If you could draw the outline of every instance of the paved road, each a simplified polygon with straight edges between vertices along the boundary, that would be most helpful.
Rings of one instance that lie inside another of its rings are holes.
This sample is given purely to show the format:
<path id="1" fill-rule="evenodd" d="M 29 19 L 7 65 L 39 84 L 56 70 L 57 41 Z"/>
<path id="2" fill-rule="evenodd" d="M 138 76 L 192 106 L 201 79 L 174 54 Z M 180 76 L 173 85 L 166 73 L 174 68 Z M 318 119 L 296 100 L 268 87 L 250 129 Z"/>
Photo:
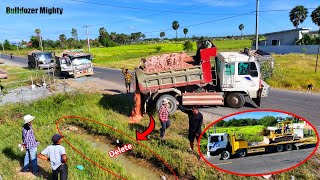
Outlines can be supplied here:
<path id="1" fill-rule="evenodd" d="M 312 94 L 302 93 L 294 91 L 286 91 L 282 90 L 272 89 L 270 92 L 269 97 L 263 99 L 262 102 L 261 108 L 266 109 L 275 109 L 288 111 L 307 119 L 309 121 L 316 127 L 319 132 L 320 128 L 320 94 Z M 114 69 L 110 69 L 95 67 L 95 77 L 103 79 L 113 83 L 114 84 L 123 84 L 123 76 L 120 70 Z M 246 103 L 245 106 L 239 109 L 235 109 L 227 107 L 207 108 L 201 109 L 202 111 L 215 114 L 217 115 L 213 117 L 212 121 L 221 116 L 223 116 L 240 111 L 244 110 L 253 109 L 257 109 L 249 103 Z M 10 61 L 22 64 L 27 65 L 27 58 L 16 57 Z M 6 55 L 2 55 L 0 58 L 7 59 L 10 57 Z M 121 91 L 125 91 L 122 87 Z M 116 87 L 119 88 L 119 86 Z"/>
<path id="2" fill-rule="evenodd" d="M 290 151 L 268 154 L 261 154 L 263 153 L 248 156 L 243 158 L 235 158 L 227 160 L 220 160 L 220 156 L 213 156 L 207 159 L 211 164 L 225 170 L 241 174 L 270 174 L 270 173 L 286 169 L 298 164 L 307 158 L 311 154 L 314 149 L 314 147 L 310 148 L 303 149 Z"/>

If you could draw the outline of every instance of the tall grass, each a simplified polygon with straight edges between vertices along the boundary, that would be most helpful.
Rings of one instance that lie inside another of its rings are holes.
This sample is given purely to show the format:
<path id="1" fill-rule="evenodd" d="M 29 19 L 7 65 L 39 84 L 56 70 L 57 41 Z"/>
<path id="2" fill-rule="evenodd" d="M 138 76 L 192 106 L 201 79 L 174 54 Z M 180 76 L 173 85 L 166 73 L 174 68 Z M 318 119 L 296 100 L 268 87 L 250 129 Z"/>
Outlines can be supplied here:
<path id="1" fill-rule="evenodd" d="M 61 94 L 35 102 L 29 105 L 25 105 L 19 104 L 0 107 L 0 143 L 0 170 L 5 179 L 12 179 L 16 178 L 17 170 L 24 154 L 18 151 L 17 145 L 21 140 L 22 115 L 29 113 L 37 117 L 34 121 L 34 128 L 37 138 L 41 143 L 39 147 L 39 151 L 50 143 L 50 137 L 56 132 L 54 123 L 58 118 L 68 115 L 74 115 L 89 118 L 116 128 L 134 138 L 136 129 L 140 131 L 144 130 L 149 124 L 149 120 L 145 118 L 138 125 L 129 125 L 127 114 L 129 114 L 132 107 L 132 102 L 127 95 L 121 95 L 113 96 L 93 94 Z M 172 126 L 167 130 L 166 134 L 167 140 L 163 141 L 156 140 L 158 136 L 160 126 L 156 117 L 156 129 L 150 136 L 151 140 L 142 143 L 167 161 L 178 175 L 180 179 L 257 179 L 255 178 L 234 176 L 217 171 L 204 163 L 203 161 L 198 161 L 196 156 L 187 152 L 188 146 L 187 134 L 188 124 L 187 117 L 183 114 L 177 113 L 171 117 L 172 121 Z M 131 156 L 145 159 L 151 162 L 160 169 L 163 169 L 169 173 L 165 166 L 151 153 L 135 142 L 109 129 L 93 123 L 87 123 L 74 119 L 66 122 L 76 124 L 86 129 L 91 133 L 103 135 L 111 139 L 118 138 L 126 143 L 130 143 L 134 146 Z M 114 179 L 114 177 L 92 165 L 76 153 L 67 145 L 63 144 L 66 148 L 69 159 L 69 174 L 70 179 Z M 128 179 L 133 179 L 129 172 L 124 172 L 122 167 L 115 163 L 107 157 L 106 153 L 96 149 L 92 149 L 84 139 L 80 139 L 75 136 L 67 136 L 68 140 L 75 146 L 83 151 L 95 161 L 113 171 L 120 173 Z M 277 175 L 277 179 L 287 179 L 296 172 L 300 172 L 299 176 L 308 179 L 314 179 L 316 175 L 310 173 L 310 164 L 308 163 L 297 170 Z M 74 167 L 79 164 L 84 165 L 85 171 L 79 171 Z M 50 167 L 42 166 L 46 171 L 50 173 Z"/>
<path id="2" fill-rule="evenodd" d="M 287 89 L 306 91 L 308 84 L 314 84 L 314 92 L 320 92 L 320 77 L 319 72 L 315 75 L 315 67 L 316 55 L 296 54 L 289 54 L 287 55 L 272 55 L 275 59 L 275 67 L 272 78 L 267 81 L 272 87 Z"/>

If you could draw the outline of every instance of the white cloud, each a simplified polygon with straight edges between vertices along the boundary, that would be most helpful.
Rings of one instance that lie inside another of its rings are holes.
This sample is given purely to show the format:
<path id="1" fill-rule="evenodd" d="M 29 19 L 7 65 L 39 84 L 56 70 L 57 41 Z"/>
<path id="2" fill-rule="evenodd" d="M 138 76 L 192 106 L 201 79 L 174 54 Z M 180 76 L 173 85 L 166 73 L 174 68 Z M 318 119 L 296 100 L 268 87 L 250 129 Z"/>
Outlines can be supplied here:
<path id="1" fill-rule="evenodd" d="M 134 26 L 128 26 L 128 29 L 135 30 L 136 30 L 136 27 Z"/>
<path id="2" fill-rule="evenodd" d="M 150 23 L 151 21 L 147 19 L 135 17 L 133 16 L 122 16 L 122 18 L 135 21 L 137 22 L 146 23 Z"/>

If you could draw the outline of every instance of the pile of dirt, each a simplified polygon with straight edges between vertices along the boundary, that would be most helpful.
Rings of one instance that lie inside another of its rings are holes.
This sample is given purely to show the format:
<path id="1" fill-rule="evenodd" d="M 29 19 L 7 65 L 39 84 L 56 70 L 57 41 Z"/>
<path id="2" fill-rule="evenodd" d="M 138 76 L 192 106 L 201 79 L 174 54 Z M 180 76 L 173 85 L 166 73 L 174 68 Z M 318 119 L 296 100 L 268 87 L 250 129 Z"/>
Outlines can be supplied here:
<path id="1" fill-rule="evenodd" d="M 142 118 L 141 103 L 141 95 L 139 91 L 137 90 L 136 90 L 134 95 L 134 99 L 135 105 L 133 110 L 132 111 L 131 115 L 129 119 L 129 123 L 136 123 L 140 122 L 143 117 Z"/>
<path id="2" fill-rule="evenodd" d="M 184 52 L 180 52 L 182 53 L 177 53 L 165 54 L 158 56 L 154 56 L 147 58 L 142 58 L 140 66 L 142 67 L 144 72 L 147 73 L 157 72 L 169 70 L 181 69 L 186 68 L 194 66 L 193 65 L 186 62 L 193 62 L 193 57 L 189 56 Z"/>

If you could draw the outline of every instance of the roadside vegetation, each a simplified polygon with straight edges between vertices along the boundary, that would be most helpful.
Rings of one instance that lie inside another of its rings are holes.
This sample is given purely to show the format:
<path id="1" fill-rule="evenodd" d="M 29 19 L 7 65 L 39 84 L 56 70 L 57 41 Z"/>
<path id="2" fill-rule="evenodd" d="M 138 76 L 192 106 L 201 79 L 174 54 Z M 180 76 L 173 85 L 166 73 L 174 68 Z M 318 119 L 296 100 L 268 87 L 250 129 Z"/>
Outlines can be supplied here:
<path id="1" fill-rule="evenodd" d="M 307 91 L 307 84 L 314 84 L 313 92 L 320 92 L 320 77 L 319 72 L 315 74 L 316 55 L 296 54 L 289 54 L 287 55 L 272 55 L 275 59 L 275 66 L 272 78 L 268 79 L 267 82 L 271 87 L 285 89 L 297 90 L 302 91 Z"/>
<path id="2" fill-rule="evenodd" d="M 21 140 L 21 136 L 22 116 L 29 113 L 35 116 L 34 127 L 37 138 L 41 143 L 37 151 L 40 151 L 50 143 L 50 137 L 57 132 L 55 128 L 55 121 L 62 116 L 73 115 L 89 118 L 111 126 L 135 138 L 135 130 L 143 131 L 149 125 L 149 120 L 146 116 L 139 124 L 133 125 L 128 125 L 128 116 L 131 112 L 132 102 L 128 99 L 128 95 L 117 95 L 113 96 L 94 94 L 61 94 L 35 102 L 29 105 L 16 104 L 0 107 L 0 138 L 5 140 L 0 142 L 0 170 L 3 178 L 8 179 L 17 179 L 21 178 L 18 173 L 23 154 L 17 147 Z M 160 126 L 156 117 L 156 127 L 154 131 L 150 136 L 150 141 L 141 142 L 166 160 L 181 179 L 260 179 L 253 177 L 241 177 L 227 174 L 216 170 L 210 167 L 203 161 L 198 161 L 196 155 L 187 152 L 188 146 L 187 133 L 188 123 L 186 115 L 181 113 L 177 113 L 171 117 L 172 121 L 172 125 L 166 133 L 167 136 L 165 141 L 161 141 L 157 140 Z M 65 120 L 64 123 L 71 123 L 74 125 L 80 126 L 90 133 L 102 135 L 111 140 L 119 139 L 125 143 L 131 143 L 134 148 L 129 154 L 135 158 L 142 158 L 152 163 L 156 168 L 163 169 L 168 173 L 170 173 L 160 161 L 152 154 L 140 145 L 125 137 L 105 127 L 92 123 L 88 123 L 74 119 L 70 120 Z M 115 179 L 114 177 L 89 163 L 71 149 L 67 144 L 63 143 L 66 148 L 69 159 L 69 175 L 70 179 Z M 135 179 L 128 172 L 124 172 L 123 168 L 114 162 L 108 157 L 107 153 L 97 149 L 91 148 L 85 140 L 67 134 L 67 138 L 77 149 L 81 149 L 86 155 L 96 162 L 107 168 L 124 176 L 129 179 Z M 294 175 L 303 179 L 316 179 L 320 177 L 313 172 L 315 165 L 309 162 L 291 172 L 276 175 L 277 179 L 287 179 Z M 51 172 L 50 167 L 46 163 L 39 160 L 44 171 Z M 75 168 L 79 163 L 85 167 L 85 171 L 80 171 Z"/>
<path id="3" fill-rule="evenodd" d="M 43 76 L 47 82 L 48 80 L 48 78 L 45 72 L 46 71 L 40 70 L 39 71 L 33 70 L 29 70 L 29 69 L 17 66 L 10 66 L 4 65 L 6 66 L 0 66 L 0 68 L 1 68 L 7 71 L 8 77 L 7 79 L 1 79 L 0 84 L 5 88 L 4 91 L 7 91 L 18 87 L 27 85 L 31 85 L 31 75 L 35 84 L 42 83 Z"/>

